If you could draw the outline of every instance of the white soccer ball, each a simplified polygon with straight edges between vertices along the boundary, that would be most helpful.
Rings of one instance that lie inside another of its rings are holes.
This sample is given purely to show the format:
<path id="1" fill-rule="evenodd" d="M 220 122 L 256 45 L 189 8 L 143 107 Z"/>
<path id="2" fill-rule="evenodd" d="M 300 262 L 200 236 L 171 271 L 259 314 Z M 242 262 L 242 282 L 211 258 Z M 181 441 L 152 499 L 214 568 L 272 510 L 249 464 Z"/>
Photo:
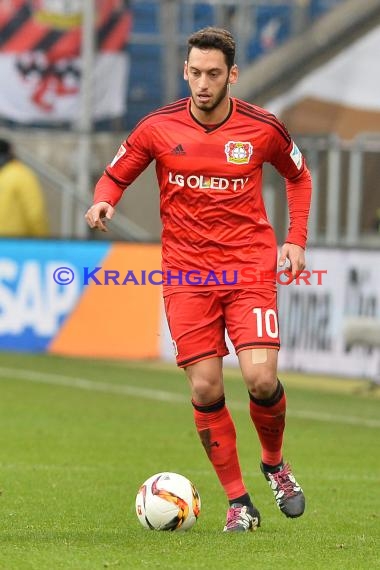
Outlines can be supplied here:
<path id="1" fill-rule="evenodd" d="M 189 530 L 195 523 L 200 513 L 201 501 L 198 491 L 192 482 L 182 475 L 170 472 L 162 472 L 149 477 L 141 486 L 136 497 L 136 514 L 141 524 L 147 529 L 168 531 Z"/>

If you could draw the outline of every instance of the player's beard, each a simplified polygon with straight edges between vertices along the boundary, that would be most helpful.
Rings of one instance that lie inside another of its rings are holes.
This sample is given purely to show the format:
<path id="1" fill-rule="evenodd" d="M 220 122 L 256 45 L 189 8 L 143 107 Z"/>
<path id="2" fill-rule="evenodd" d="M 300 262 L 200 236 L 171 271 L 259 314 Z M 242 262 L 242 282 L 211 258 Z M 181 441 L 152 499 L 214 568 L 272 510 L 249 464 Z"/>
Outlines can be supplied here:
<path id="1" fill-rule="evenodd" d="M 196 99 L 192 91 L 191 96 L 194 104 L 197 108 L 203 112 L 208 113 L 213 112 L 220 104 L 225 98 L 228 92 L 229 88 L 229 82 L 227 78 L 225 85 L 221 89 L 217 95 L 215 99 L 203 104 L 197 104 Z"/>

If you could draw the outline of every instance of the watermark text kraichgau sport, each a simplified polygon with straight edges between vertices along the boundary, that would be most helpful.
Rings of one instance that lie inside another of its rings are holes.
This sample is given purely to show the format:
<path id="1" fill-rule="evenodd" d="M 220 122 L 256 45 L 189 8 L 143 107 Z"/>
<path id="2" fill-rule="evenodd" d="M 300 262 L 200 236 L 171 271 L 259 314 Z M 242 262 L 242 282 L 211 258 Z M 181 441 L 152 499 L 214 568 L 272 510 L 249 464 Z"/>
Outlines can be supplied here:
<path id="1" fill-rule="evenodd" d="M 104 269 L 100 266 L 94 267 L 83 267 L 80 277 L 84 286 L 92 284 L 99 286 L 106 286 L 110 285 L 123 286 L 165 285 L 170 286 L 218 286 L 222 285 L 235 286 L 247 286 L 275 280 L 280 285 L 288 285 L 292 283 L 299 285 L 323 285 L 323 276 L 327 274 L 327 270 L 303 270 L 294 277 L 288 269 L 279 270 L 275 272 L 258 270 L 252 267 L 246 267 L 240 270 L 227 270 L 202 272 L 198 270 L 170 270 L 166 271 L 158 270 L 131 270 L 121 271 L 113 269 Z M 54 281 L 60 285 L 68 285 L 78 278 L 71 267 L 57 267 L 53 274 Z"/>

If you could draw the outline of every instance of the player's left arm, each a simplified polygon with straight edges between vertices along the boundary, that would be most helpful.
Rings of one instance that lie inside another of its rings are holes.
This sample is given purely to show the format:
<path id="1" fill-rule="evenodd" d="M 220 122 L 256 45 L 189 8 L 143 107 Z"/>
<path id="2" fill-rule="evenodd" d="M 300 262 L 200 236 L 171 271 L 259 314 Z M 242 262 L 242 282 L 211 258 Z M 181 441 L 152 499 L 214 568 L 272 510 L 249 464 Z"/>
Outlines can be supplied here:
<path id="1" fill-rule="evenodd" d="M 294 277 L 305 268 L 305 250 L 307 239 L 307 228 L 312 192 L 312 180 L 305 159 L 295 143 L 291 138 L 285 127 L 279 122 L 283 132 L 276 131 L 277 136 L 272 138 L 271 151 L 271 162 L 285 179 L 287 199 L 290 223 L 284 245 L 282 246 L 279 261 L 279 266 L 284 266 L 287 259 L 289 263 L 289 269 Z"/>
<path id="2" fill-rule="evenodd" d="M 305 256 L 305 252 L 304 248 L 298 245 L 286 242 L 285 242 L 281 248 L 279 260 L 279 266 L 282 267 L 286 266 L 286 262 L 289 261 L 289 266 L 286 267 L 287 271 L 291 272 L 293 278 L 295 277 L 305 269 L 306 265 Z"/>
<path id="3" fill-rule="evenodd" d="M 289 270 L 294 277 L 305 269 L 305 250 L 307 239 L 307 226 L 311 200 L 312 186 L 311 175 L 305 163 L 302 172 L 294 179 L 285 179 L 290 222 L 285 242 L 281 249 L 279 265 L 284 266 L 286 259 L 290 262 Z"/>

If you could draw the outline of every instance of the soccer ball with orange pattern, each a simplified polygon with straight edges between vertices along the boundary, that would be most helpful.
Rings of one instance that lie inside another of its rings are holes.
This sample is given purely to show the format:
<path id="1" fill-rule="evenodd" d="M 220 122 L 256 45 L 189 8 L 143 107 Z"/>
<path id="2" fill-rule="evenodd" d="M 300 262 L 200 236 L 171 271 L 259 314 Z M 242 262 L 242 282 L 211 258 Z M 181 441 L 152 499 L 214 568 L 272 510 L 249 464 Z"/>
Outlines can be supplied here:
<path id="1" fill-rule="evenodd" d="M 140 522 L 145 528 L 153 530 L 175 531 L 180 530 L 189 530 L 196 522 L 200 513 L 201 501 L 198 491 L 192 482 L 182 475 L 170 472 L 162 472 L 149 477 L 141 486 L 136 497 L 136 513 Z"/>

